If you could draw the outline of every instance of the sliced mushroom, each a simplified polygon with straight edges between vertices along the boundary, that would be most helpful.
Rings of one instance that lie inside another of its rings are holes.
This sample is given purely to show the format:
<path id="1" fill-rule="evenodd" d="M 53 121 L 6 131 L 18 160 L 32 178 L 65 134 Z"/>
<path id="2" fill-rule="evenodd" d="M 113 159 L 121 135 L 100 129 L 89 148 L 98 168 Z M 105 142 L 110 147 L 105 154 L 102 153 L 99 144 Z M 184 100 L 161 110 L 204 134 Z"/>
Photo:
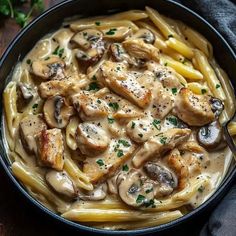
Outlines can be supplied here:
<path id="1" fill-rule="evenodd" d="M 197 133 L 197 139 L 200 145 L 201 145 L 207 149 L 208 150 L 217 150 L 221 148 L 224 148 L 226 145 L 223 139 L 223 134 L 222 127 L 218 120 L 216 120 L 211 123 L 207 125 L 200 128 Z M 220 145 L 223 144 L 225 145 Z"/>
<path id="2" fill-rule="evenodd" d="M 140 39 L 144 39 L 142 40 L 146 43 L 153 44 L 155 40 L 155 36 L 154 35 L 150 30 L 146 29 L 141 29 L 137 31 L 132 37 L 133 38 Z"/>
<path id="3" fill-rule="evenodd" d="M 36 143 L 35 136 L 43 130 L 47 128 L 46 124 L 45 123 L 40 115 L 28 115 L 21 120 L 19 126 L 19 130 L 22 143 L 25 149 L 30 153 L 37 153 L 37 147 Z"/>
<path id="4" fill-rule="evenodd" d="M 26 100 L 31 100 L 33 97 L 32 88 L 28 85 L 24 83 L 20 82 L 19 81 L 18 85 L 22 94 L 23 98 Z"/>
<path id="5" fill-rule="evenodd" d="M 159 183 L 159 185 L 156 191 L 155 196 L 165 196 L 171 194 L 178 185 L 178 180 L 175 174 L 173 173 L 166 167 L 157 163 L 151 162 L 147 162 L 143 167 L 145 172 L 149 178 Z"/>
<path id="6" fill-rule="evenodd" d="M 56 96 L 48 98 L 43 107 L 44 117 L 48 125 L 52 128 L 63 128 L 68 124 L 70 117 L 74 114 L 74 110 L 73 107 L 68 105 L 63 97 L 56 95 Z"/>
<path id="7" fill-rule="evenodd" d="M 23 112 L 23 111 L 28 104 L 29 104 L 33 97 L 34 97 L 32 88 L 27 84 L 25 83 L 19 82 L 17 88 L 17 109 L 19 112 Z"/>
<path id="8" fill-rule="evenodd" d="M 105 151 L 107 148 L 109 144 L 109 139 L 107 136 L 106 132 L 101 128 L 94 124 L 86 122 L 79 124 L 78 128 L 77 129 L 77 138 L 78 146 L 81 152 L 86 155 L 93 156 L 97 155 Z"/>
<path id="9" fill-rule="evenodd" d="M 120 41 L 124 40 L 124 39 L 132 34 L 132 30 L 130 28 L 123 26 L 119 27 L 110 29 L 106 29 L 102 30 L 102 31 L 104 35 L 103 37 L 106 39 L 110 39 L 118 41 Z"/>
<path id="10" fill-rule="evenodd" d="M 224 105 L 222 101 L 220 99 L 213 97 L 211 97 L 210 100 L 211 108 L 213 112 L 214 113 L 216 118 L 218 118 L 224 109 Z"/>
<path id="11" fill-rule="evenodd" d="M 45 178 L 50 187 L 59 194 L 71 199 L 75 198 L 77 194 L 73 183 L 66 173 L 64 172 L 60 172 L 53 170 L 51 170 L 46 173 Z"/>
<path id="12" fill-rule="evenodd" d="M 215 117 L 213 112 L 212 111 L 208 96 L 204 95 L 197 95 L 193 93 L 193 92 L 186 88 L 182 88 L 179 93 L 176 97 L 175 102 L 175 111 L 178 118 L 182 120 L 186 123 L 191 126 L 202 126 L 207 124 L 213 121 Z"/>
<path id="13" fill-rule="evenodd" d="M 32 73 L 37 76 L 43 79 L 61 79 L 65 77 L 64 71 L 65 65 L 64 61 L 62 60 L 58 57 L 53 56 L 46 60 L 38 60 L 33 62 L 32 65 Z"/>
<path id="14" fill-rule="evenodd" d="M 96 201 L 105 199 L 107 194 L 107 185 L 108 184 L 104 183 L 100 185 L 93 190 L 92 191 L 88 191 L 85 193 L 80 191 L 78 196 L 79 196 L 80 199 L 87 201 Z"/>
<path id="15" fill-rule="evenodd" d="M 153 188 L 154 190 L 154 185 L 152 181 L 147 180 L 141 173 L 133 169 L 126 174 L 122 173 L 122 176 L 118 177 L 119 178 L 118 185 L 118 192 L 120 197 L 126 204 L 135 207 L 147 206 L 146 207 L 153 205 L 154 193 Z"/>

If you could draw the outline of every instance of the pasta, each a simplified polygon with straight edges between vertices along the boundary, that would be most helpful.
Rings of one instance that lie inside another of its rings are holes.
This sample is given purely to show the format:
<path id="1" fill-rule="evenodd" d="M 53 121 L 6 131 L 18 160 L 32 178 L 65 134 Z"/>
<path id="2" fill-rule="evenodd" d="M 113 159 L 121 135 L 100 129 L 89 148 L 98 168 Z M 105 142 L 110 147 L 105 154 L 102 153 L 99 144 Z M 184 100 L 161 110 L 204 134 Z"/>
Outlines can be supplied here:
<path id="1" fill-rule="evenodd" d="M 8 154 L 13 174 L 27 190 L 30 195 L 50 210 L 69 220 L 82 223 L 89 226 L 113 230 L 124 230 L 151 227 L 172 221 L 188 213 L 190 208 L 196 208 L 212 195 L 223 179 L 224 175 L 230 164 L 231 154 L 228 148 L 223 145 L 222 126 L 235 112 L 235 96 L 227 75 L 215 61 L 211 44 L 201 35 L 181 22 L 162 15 L 150 7 L 143 10 L 131 10 L 107 16 L 99 16 L 68 21 L 58 30 L 40 39 L 22 61 L 18 63 L 13 73 L 12 79 L 6 86 L 3 96 L 4 108 L 5 136 L 9 147 Z M 236 122 L 231 122 L 228 128 L 231 135 L 236 135 Z"/>

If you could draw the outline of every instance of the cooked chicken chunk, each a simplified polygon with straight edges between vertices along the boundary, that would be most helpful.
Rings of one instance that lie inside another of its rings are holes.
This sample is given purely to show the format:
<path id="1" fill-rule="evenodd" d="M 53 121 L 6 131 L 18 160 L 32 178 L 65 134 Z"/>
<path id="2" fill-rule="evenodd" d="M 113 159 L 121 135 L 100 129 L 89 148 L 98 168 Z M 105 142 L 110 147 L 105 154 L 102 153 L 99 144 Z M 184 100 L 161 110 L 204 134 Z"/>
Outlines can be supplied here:
<path id="1" fill-rule="evenodd" d="M 148 160 L 153 157 L 159 157 L 166 153 L 168 151 L 172 149 L 188 139 L 191 133 L 191 129 L 184 129 L 174 128 L 166 131 L 162 133 L 162 132 L 157 135 L 150 137 L 139 150 L 136 154 L 132 160 L 132 162 L 135 168 L 139 168 L 142 164 Z"/>
<path id="2" fill-rule="evenodd" d="M 212 111 L 208 96 L 204 95 L 196 95 L 190 90 L 186 88 L 182 88 L 176 98 L 175 103 L 175 111 L 178 118 L 182 120 L 186 123 L 191 126 L 202 126 L 207 124 L 213 121 L 215 117 L 213 112 Z"/>
<path id="3" fill-rule="evenodd" d="M 85 163 L 83 168 L 83 172 L 89 177 L 92 183 L 97 183 L 98 181 L 102 181 L 105 178 L 113 176 L 115 174 L 116 170 L 120 168 L 127 160 L 131 158 L 132 155 L 135 150 L 135 145 L 130 142 L 131 141 L 127 139 L 123 140 L 124 139 L 120 140 L 111 140 L 111 142 L 109 146 L 109 149 L 100 157 L 92 158 L 90 157 L 86 158 Z"/>
<path id="4" fill-rule="evenodd" d="M 40 115 L 28 115 L 20 121 L 19 128 L 20 135 L 22 143 L 25 149 L 30 153 L 37 153 L 37 147 L 35 137 L 38 133 L 45 129 L 47 129 L 47 127 L 45 123 Z"/>
<path id="5" fill-rule="evenodd" d="M 101 128 L 97 125 L 91 123 L 86 122 L 79 124 L 79 125 L 77 129 L 77 138 L 78 146 L 81 152 L 86 155 L 93 156 L 97 155 L 105 151 L 107 148 L 109 144 L 109 138 L 107 137 L 107 133 Z"/>
<path id="6" fill-rule="evenodd" d="M 63 158 L 64 148 L 63 137 L 60 129 L 54 128 L 55 129 L 46 130 L 42 130 L 39 135 L 37 135 L 38 152 L 39 162 L 44 166 L 50 167 L 59 171 L 63 170 L 64 162 L 64 156 Z"/>
<path id="7" fill-rule="evenodd" d="M 116 93 L 121 96 L 129 100 L 135 104 L 136 105 L 142 108 L 146 107 L 150 102 L 151 100 L 151 92 L 150 90 L 143 87 L 138 83 L 133 75 L 128 73 L 125 65 L 121 63 L 117 63 L 106 61 L 101 67 L 101 77 L 99 78 L 103 84 L 107 86 Z"/>
<path id="8" fill-rule="evenodd" d="M 141 59 L 154 60 L 154 61 L 159 62 L 159 51 L 157 48 L 150 44 L 145 43 L 143 40 L 144 39 L 129 39 L 125 41 L 122 44 L 129 54 L 134 57 Z"/>
<path id="9" fill-rule="evenodd" d="M 42 98 L 48 98 L 55 95 L 67 96 L 69 95 L 77 92 L 80 91 L 80 86 L 76 79 L 70 78 L 66 79 L 60 80 L 53 80 L 46 82 L 44 82 L 39 85 L 39 93 Z"/>
<path id="10" fill-rule="evenodd" d="M 95 94 L 87 92 L 88 91 L 81 91 L 73 96 L 72 98 L 72 102 L 74 106 L 79 113 L 80 117 L 83 121 L 96 120 L 103 117 L 107 116 L 108 112 L 108 108 L 106 102 L 105 102 L 101 99 L 98 98 Z"/>
<path id="11" fill-rule="evenodd" d="M 167 162 L 169 165 L 171 167 L 178 177 L 178 189 L 181 190 L 185 188 L 186 187 L 189 175 L 188 163 L 186 161 L 180 154 L 181 153 L 177 150 L 179 149 L 175 149 L 171 151 L 167 158 Z"/>

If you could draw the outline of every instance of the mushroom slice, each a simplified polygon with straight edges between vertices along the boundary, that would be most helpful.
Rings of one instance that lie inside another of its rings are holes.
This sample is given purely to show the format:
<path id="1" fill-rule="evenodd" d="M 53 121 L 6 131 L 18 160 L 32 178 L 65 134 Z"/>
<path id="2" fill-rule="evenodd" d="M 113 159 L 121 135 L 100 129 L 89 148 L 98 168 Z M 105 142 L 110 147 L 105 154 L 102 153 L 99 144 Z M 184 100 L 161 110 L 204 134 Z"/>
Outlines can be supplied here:
<path id="1" fill-rule="evenodd" d="M 33 62 L 32 65 L 32 73 L 37 76 L 43 79 L 61 79 L 65 77 L 64 71 L 65 65 L 64 61 L 62 60 L 58 57 L 53 56 L 46 60 L 38 60 Z"/>
<path id="2" fill-rule="evenodd" d="M 78 146 L 81 152 L 86 155 L 93 156 L 97 155 L 105 151 L 107 148 L 109 144 L 109 138 L 107 137 L 107 133 L 101 128 L 94 124 L 86 122 L 79 124 L 78 128 L 77 129 L 77 138 Z"/>
<path id="3" fill-rule="evenodd" d="M 155 156 L 155 158 L 160 157 L 168 151 L 171 150 L 183 142 L 185 142 L 189 137 L 191 133 L 191 129 L 184 129 L 174 128 L 166 131 L 162 133 L 162 132 L 157 135 L 150 137 L 138 151 L 135 155 L 132 160 L 132 162 L 135 168 L 139 168 L 142 164 L 151 158 Z"/>
<path id="4" fill-rule="evenodd" d="M 150 30 L 146 29 L 140 29 L 130 38 L 133 39 L 142 39 L 145 43 L 152 44 L 153 44 L 155 40 L 155 36 L 154 35 Z"/>
<path id="5" fill-rule="evenodd" d="M 107 185 L 108 184 L 104 183 L 100 185 L 93 190 L 91 191 L 86 191 L 85 193 L 80 191 L 78 195 L 80 199 L 84 200 L 85 201 L 96 201 L 105 199 L 107 194 Z"/>
<path id="6" fill-rule="evenodd" d="M 151 122 L 150 124 L 150 119 L 144 118 L 140 119 L 132 120 L 127 124 L 126 129 L 127 135 L 134 141 L 138 143 L 142 143 L 148 140 L 148 139 L 152 134 L 152 129 L 153 127 Z"/>
<path id="7" fill-rule="evenodd" d="M 210 97 L 210 100 L 211 108 L 216 118 L 218 118 L 224 109 L 224 105 L 223 102 L 219 99 L 214 97 Z"/>
<path id="8" fill-rule="evenodd" d="M 126 37 L 131 35 L 132 34 L 132 30 L 130 28 L 123 26 L 115 28 L 113 28 L 108 30 L 106 29 L 102 30 L 103 34 L 104 34 L 103 38 L 106 39 L 110 39 L 118 41 L 121 41 L 125 39 Z"/>
<path id="9" fill-rule="evenodd" d="M 72 106 L 69 106 L 65 100 L 65 98 L 58 95 L 57 95 L 47 99 L 43 107 L 44 117 L 48 125 L 52 128 L 58 128 L 62 129 L 63 128 L 68 124 L 70 117 L 74 114 L 74 110 Z"/>
<path id="10" fill-rule="evenodd" d="M 87 92 L 88 91 L 82 91 L 72 96 L 72 102 L 75 108 L 79 113 L 80 117 L 83 121 L 96 120 L 103 117 L 107 116 L 108 112 L 107 104 L 103 100 L 98 98 L 95 94 Z"/>
<path id="11" fill-rule="evenodd" d="M 175 104 L 175 111 L 178 118 L 182 120 L 186 123 L 191 126 L 202 126 L 207 124 L 213 121 L 215 117 L 213 112 L 212 111 L 208 96 L 204 95 L 196 95 L 190 90 L 186 88 L 182 88 L 179 93 L 176 97 Z"/>
<path id="12" fill-rule="evenodd" d="M 65 78 L 67 79 L 59 80 L 51 80 L 46 82 L 42 82 L 39 86 L 39 93 L 42 98 L 48 98 L 55 95 L 67 96 L 71 94 L 73 94 L 79 91 L 80 91 L 80 85 L 76 79 L 72 78 Z"/>
<path id="13" fill-rule="evenodd" d="M 141 173 L 133 169 L 126 174 L 122 173 L 122 176 L 119 176 L 118 191 L 120 197 L 122 201 L 126 203 L 127 205 L 135 207 L 139 207 L 146 206 L 146 207 L 151 206 L 154 204 L 154 193 L 153 188 L 154 190 L 154 185 L 152 181 L 148 181 Z"/>
<path id="14" fill-rule="evenodd" d="M 64 148 L 63 137 L 60 129 L 54 128 L 55 129 L 46 130 L 42 130 L 37 136 L 37 140 L 36 138 L 38 149 L 38 155 L 40 164 L 44 166 L 50 167 L 56 170 L 60 171 L 63 169 L 64 163 L 64 156 L 63 158 Z"/>
<path id="15" fill-rule="evenodd" d="M 40 115 L 28 115 L 21 120 L 19 126 L 19 130 L 22 143 L 25 149 L 30 153 L 37 153 L 37 147 L 35 137 L 35 135 L 39 133 L 43 130 L 47 128 L 46 124 L 45 123 Z"/>
<path id="16" fill-rule="evenodd" d="M 74 198 L 75 198 L 77 194 L 73 183 L 66 173 L 53 170 L 51 170 L 47 172 L 45 176 L 46 181 L 51 188 L 59 194 L 67 198 L 73 199 Z"/>
<path id="17" fill-rule="evenodd" d="M 22 96 L 25 100 L 31 100 L 33 97 L 32 88 L 28 85 L 24 83 L 20 82 L 19 81 L 18 85 L 20 89 Z"/>
<path id="18" fill-rule="evenodd" d="M 122 43 L 123 46 L 129 54 L 130 55 L 136 58 L 148 60 L 152 60 L 158 62 L 159 62 L 159 51 L 157 48 L 150 44 L 145 43 L 143 40 L 144 39 L 128 39 Z"/>
<path id="19" fill-rule="evenodd" d="M 101 67 L 101 71 L 102 75 L 99 79 L 101 80 L 102 84 L 103 83 L 116 93 L 121 96 L 129 100 L 135 104 L 136 105 L 142 108 L 146 107 L 150 102 L 151 100 L 151 91 L 140 85 L 132 74 L 128 74 L 125 65 L 121 63 L 116 63 L 108 61 L 105 61 Z"/>
<path id="20" fill-rule="evenodd" d="M 19 112 L 23 112 L 25 108 L 32 100 L 34 96 L 34 94 L 33 90 L 30 85 L 25 83 L 19 82 L 18 81 L 17 92 L 17 109 Z"/>
<path id="21" fill-rule="evenodd" d="M 201 145 L 207 149 L 208 150 L 217 150 L 226 146 L 220 144 L 224 143 L 223 136 L 223 132 L 222 127 L 218 120 L 216 120 L 211 123 L 207 125 L 200 128 L 197 133 L 197 139 L 200 145 Z"/>
<path id="22" fill-rule="evenodd" d="M 151 162 L 147 162 L 144 166 L 143 168 L 148 177 L 153 180 L 157 182 L 158 182 L 158 187 L 155 191 L 155 196 L 158 197 L 162 197 L 171 194 L 178 185 L 178 180 L 175 174 L 170 170 L 166 167 L 157 163 Z"/>

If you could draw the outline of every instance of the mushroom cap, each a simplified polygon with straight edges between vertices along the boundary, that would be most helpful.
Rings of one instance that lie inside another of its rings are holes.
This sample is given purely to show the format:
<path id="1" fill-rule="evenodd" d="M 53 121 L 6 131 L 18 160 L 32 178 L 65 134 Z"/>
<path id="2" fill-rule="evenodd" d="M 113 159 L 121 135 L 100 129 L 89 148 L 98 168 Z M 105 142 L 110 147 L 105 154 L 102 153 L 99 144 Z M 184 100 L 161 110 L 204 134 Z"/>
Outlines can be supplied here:
<path id="1" fill-rule="evenodd" d="M 144 39 L 142 40 L 146 43 L 153 44 L 155 40 L 155 36 L 150 30 L 146 29 L 139 29 L 133 36 L 132 38 L 139 38 Z"/>

